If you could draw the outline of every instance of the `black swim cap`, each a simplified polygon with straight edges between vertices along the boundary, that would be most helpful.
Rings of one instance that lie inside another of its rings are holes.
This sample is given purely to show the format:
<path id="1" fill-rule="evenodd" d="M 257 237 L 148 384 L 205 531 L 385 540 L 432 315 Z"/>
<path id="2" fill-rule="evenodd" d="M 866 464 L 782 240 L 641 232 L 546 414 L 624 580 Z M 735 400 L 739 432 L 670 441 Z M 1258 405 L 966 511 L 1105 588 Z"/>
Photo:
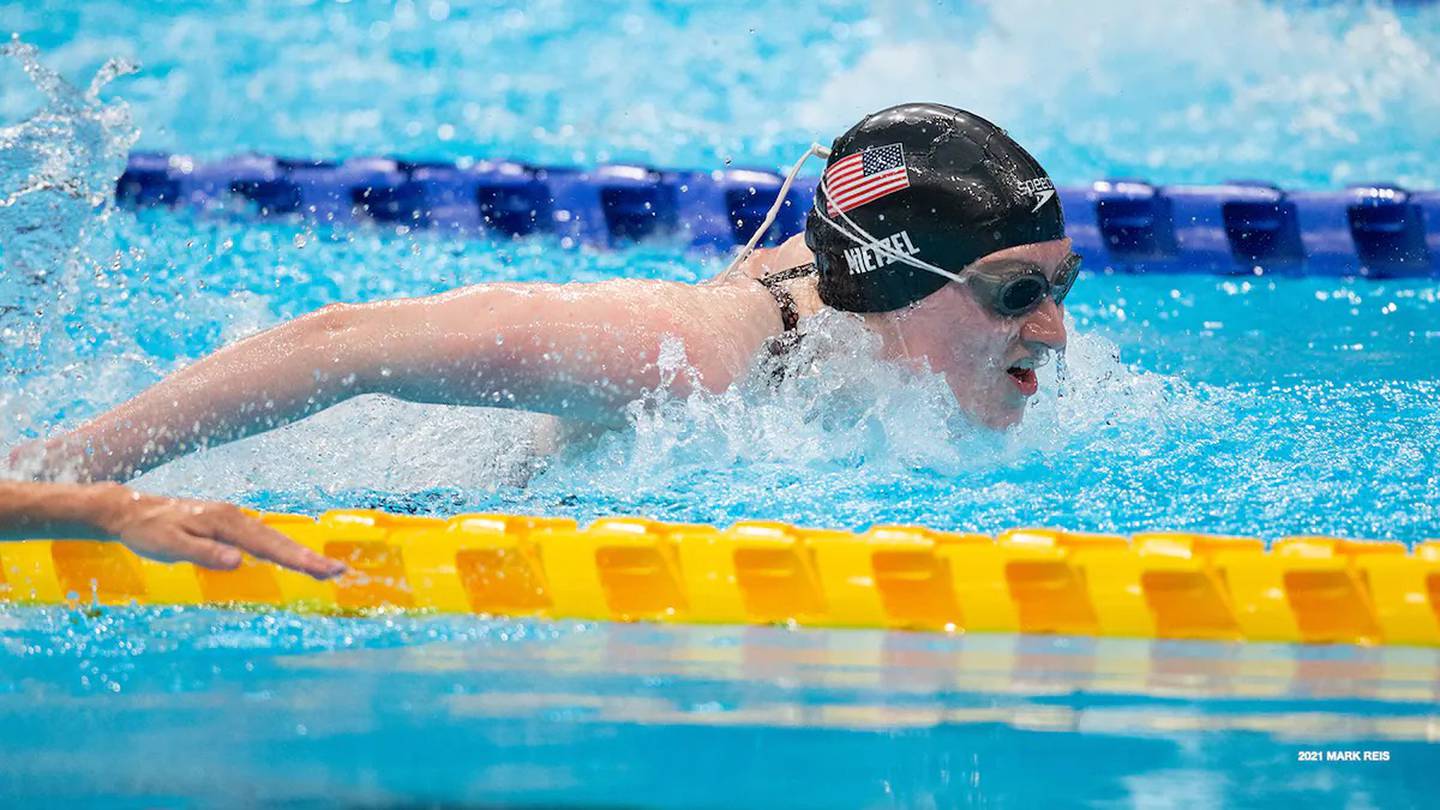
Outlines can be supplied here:
<path id="1" fill-rule="evenodd" d="M 1064 225 L 1060 204 L 1048 175 L 1034 158 L 994 124 L 974 114 L 945 105 L 916 103 L 895 106 L 868 116 L 834 141 L 825 177 L 806 222 L 805 242 L 814 254 L 819 273 L 818 292 L 825 305 L 852 312 L 884 312 L 904 307 L 942 288 L 948 278 L 894 259 L 898 251 L 956 274 L 981 256 L 1006 248 L 1064 238 Z M 881 243 L 878 247 L 850 238 L 826 221 L 821 214 L 845 227 L 845 216 Z"/>

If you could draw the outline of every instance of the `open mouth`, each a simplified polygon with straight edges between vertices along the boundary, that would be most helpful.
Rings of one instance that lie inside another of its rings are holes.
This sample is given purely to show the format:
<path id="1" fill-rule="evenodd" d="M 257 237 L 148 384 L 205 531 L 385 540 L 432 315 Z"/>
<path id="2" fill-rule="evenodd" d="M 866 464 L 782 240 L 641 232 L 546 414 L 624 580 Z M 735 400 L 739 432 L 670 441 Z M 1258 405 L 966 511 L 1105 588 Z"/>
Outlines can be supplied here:
<path id="1" fill-rule="evenodd" d="M 1006 370 L 1019 390 L 1026 396 L 1033 396 L 1038 390 L 1038 381 L 1035 369 L 1018 366 L 1012 366 Z"/>

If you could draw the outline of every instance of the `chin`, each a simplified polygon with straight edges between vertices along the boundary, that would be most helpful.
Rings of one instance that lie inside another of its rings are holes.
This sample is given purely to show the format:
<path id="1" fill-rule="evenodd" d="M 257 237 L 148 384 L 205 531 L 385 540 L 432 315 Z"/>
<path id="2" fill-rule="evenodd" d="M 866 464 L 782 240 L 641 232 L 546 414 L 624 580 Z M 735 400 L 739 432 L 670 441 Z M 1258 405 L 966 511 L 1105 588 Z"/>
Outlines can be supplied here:
<path id="1" fill-rule="evenodd" d="M 1023 421 L 1024 409 L 1023 405 L 1017 408 L 1003 408 L 993 412 L 982 421 L 986 426 L 995 430 L 1006 430 L 1016 427 Z"/>
<path id="2" fill-rule="evenodd" d="M 977 423 L 992 430 L 1001 431 L 1016 427 L 1022 422 L 1025 410 L 1026 401 L 1017 402 L 1006 402 L 981 405 L 966 409 L 971 419 Z"/>
<path id="3" fill-rule="evenodd" d="M 973 388 L 963 387 L 951 381 L 951 388 L 961 409 L 972 422 L 989 429 L 999 431 L 1007 430 L 1018 426 L 1022 421 L 1029 398 L 1019 397 L 1013 390 L 991 390 L 983 392 L 976 392 Z M 1007 386 L 1012 386 L 1007 375 L 1005 382 Z M 978 398 L 975 393 L 981 393 Z"/>

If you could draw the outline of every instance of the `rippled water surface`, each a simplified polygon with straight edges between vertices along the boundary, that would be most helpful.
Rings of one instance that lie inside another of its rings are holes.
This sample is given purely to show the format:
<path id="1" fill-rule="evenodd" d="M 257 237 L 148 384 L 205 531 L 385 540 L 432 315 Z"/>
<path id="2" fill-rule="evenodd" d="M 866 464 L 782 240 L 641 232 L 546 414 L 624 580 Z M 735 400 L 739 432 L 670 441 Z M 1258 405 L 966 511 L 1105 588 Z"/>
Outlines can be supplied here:
<path id="1" fill-rule="evenodd" d="M 971 107 L 1004 123 L 1066 183 L 1127 174 L 1169 182 L 1251 177 L 1322 187 L 1372 178 L 1435 187 L 1440 15 L 1432 4 L 1342 6 L 1252 2 L 1062 6 L 1027 2 L 917 10 L 912 5 L 534 4 L 522 12 L 453 2 L 169 4 L 153 9 L 43 1 L 0 5 L 0 24 L 38 52 L 0 59 L 0 448 L 77 424 L 221 345 L 327 303 L 426 294 L 485 280 L 705 279 L 721 262 L 663 242 L 603 253 L 547 241 L 454 241 L 432 234 L 108 210 L 104 197 L 130 145 L 213 156 L 249 149 L 300 155 L 512 156 L 543 161 L 641 160 L 669 166 L 776 165 L 905 92 Z M 1436 656 L 1427 652 L 825 632 L 517 623 L 430 617 L 348 619 L 192 610 L 73 610 L 0 609 L 0 796 L 148 806 L 203 794 L 214 804 L 451 801 L 620 805 L 1021 806 L 1066 799 L 1124 806 L 1288 802 L 1417 807 L 1434 788 Z M 1071 339 L 1063 381 L 1052 364 L 1022 428 L 993 436 L 959 422 L 943 384 L 880 364 L 845 318 L 818 319 L 814 339 L 847 347 L 832 363 L 773 392 L 754 378 L 719 396 L 655 399 L 622 430 L 541 458 L 529 451 L 541 420 L 518 414 L 361 398 L 283 430 L 183 459 L 140 478 L 137 486 L 298 512 L 356 505 L 432 515 L 491 509 L 589 517 L 616 512 L 714 524 L 755 517 L 848 528 L 893 521 L 989 532 L 1024 523 L 1125 532 L 1162 528 L 1279 536 L 1311 532 L 1417 541 L 1440 533 L 1440 304 L 1435 281 L 1124 275 L 1092 266 L 1067 301 Z M 1389 750 L 1389 762 L 1303 765 L 1296 753 L 1317 748 Z M 112 58 L 92 93 L 33 82 L 18 67 L 28 57 L 82 87 Z"/>
<path id="2" fill-rule="evenodd" d="M 0 771 L 0 792 L 26 803 L 107 796 L 106 806 L 182 806 L 198 795 L 206 806 L 296 803 L 307 806 L 472 802 L 480 806 L 888 807 L 1035 806 L 1287 806 L 1304 802 L 1379 807 L 1425 807 L 1433 785 L 1437 661 L 1433 652 L 1000 636 L 958 638 L 921 634 L 488 622 L 472 619 L 325 619 L 196 611 L 122 610 L 100 614 L 23 610 L 0 617 L 0 650 L 17 680 L 0 686 L 7 759 Z M 1299 751 L 1388 751 L 1387 761 L 1300 763 Z"/>
<path id="3" fill-rule="evenodd" d="M 1440 175 L 1430 157 L 1440 116 L 1440 90 L 1433 81 L 1440 52 L 1440 10 L 1430 3 L 1332 3 L 1235 0 L 1166 4 L 1105 0 L 1083 6 L 1034 0 L 1001 3 L 819 2 L 692 3 L 540 0 L 517 9 L 490 2 L 402 0 L 393 4 L 263 0 L 224 3 L 172 2 L 137 11 L 133 3 L 24 0 L 0 4 L 0 32 L 14 31 L 43 48 L 66 75 L 87 77 L 109 57 L 129 57 L 147 67 L 115 88 L 134 104 L 146 147 L 210 155 L 250 149 L 279 153 L 341 155 L 387 152 L 425 156 L 506 155 L 538 161 L 591 163 L 605 158 L 688 166 L 789 163 L 814 140 L 828 141 L 865 113 L 896 103 L 897 95 L 956 104 L 1001 122 L 1038 155 L 1057 181 L 1079 184 L 1105 175 L 1202 182 L 1241 177 L 1323 186 L 1380 179 L 1434 188 Z M 0 111 L 18 116 L 29 111 L 24 85 L 0 80 Z"/>
<path id="4" fill-rule="evenodd" d="M 255 507 L 309 511 L 348 505 L 442 514 L 464 509 L 502 509 L 590 516 L 633 511 L 670 519 L 724 522 L 748 516 L 843 527 L 895 521 L 990 532 L 1027 522 L 1130 532 L 1159 527 L 1260 534 L 1319 533 L 1415 540 L 1440 534 L 1437 452 L 1440 448 L 1440 309 L 1434 282 L 1092 275 L 1080 281 L 1068 305 L 1072 336 L 1063 390 L 1050 367 L 1024 426 L 1012 434 L 993 436 L 954 423 L 952 402 L 938 380 L 912 377 L 863 356 L 843 357 L 821 374 L 771 395 L 763 385 L 742 385 L 722 396 L 663 401 L 636 418 L 634 427 L 538 461 L 523 449 L 539 420 L 506 412 L 415 405 L 364 397 L 280 431 L 184 459 L 139 479 L 143 487 L 239 500 Z M 121 267 L 78 286 L 79 303 L 47 341 L 66 362 L 59 368 L 40 351 L 15 388 L 7 435 L 44 432 L 116 404 L 166 373 L 237 337 L 329 302 L 429 293 L 475 281 L 592 279 L 624 275 L 693 280 L 717 269 L 712 262 L 660 245 L 619 252 L 567 250 L 545 240 L 501 244 L 349 231 L 314 233 L 299 225 L 193 222 L 160 212 L 135 219 L 122 213 L 110 226 Z M 814 328 L 841 341 L 857 338 L 849 324 L 837 318 Z"/>

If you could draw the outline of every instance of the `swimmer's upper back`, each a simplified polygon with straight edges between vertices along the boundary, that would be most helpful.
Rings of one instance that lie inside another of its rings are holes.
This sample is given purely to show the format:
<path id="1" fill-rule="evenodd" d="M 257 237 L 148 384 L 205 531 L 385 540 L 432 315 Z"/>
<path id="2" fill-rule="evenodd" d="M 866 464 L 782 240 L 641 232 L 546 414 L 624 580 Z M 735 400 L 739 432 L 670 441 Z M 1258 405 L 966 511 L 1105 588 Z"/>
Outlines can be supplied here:
<path id="1" fill-rule="evenodd" d="M 806 245 L 803 235 L 795 235 L 777 247 L 757 250 L 739 265 L 712 278 L 706 284 L 731 284 L 749 286 L 766 291 L 770 299 L 756 316 L 769 322 L 777 333 L 790 327 L 782 312 L 788 298 L 797 318 L 807 316 L 824 307 L 816 291 L 814 275 L 789 272 L 813 263 L 813 255 Z"/>

